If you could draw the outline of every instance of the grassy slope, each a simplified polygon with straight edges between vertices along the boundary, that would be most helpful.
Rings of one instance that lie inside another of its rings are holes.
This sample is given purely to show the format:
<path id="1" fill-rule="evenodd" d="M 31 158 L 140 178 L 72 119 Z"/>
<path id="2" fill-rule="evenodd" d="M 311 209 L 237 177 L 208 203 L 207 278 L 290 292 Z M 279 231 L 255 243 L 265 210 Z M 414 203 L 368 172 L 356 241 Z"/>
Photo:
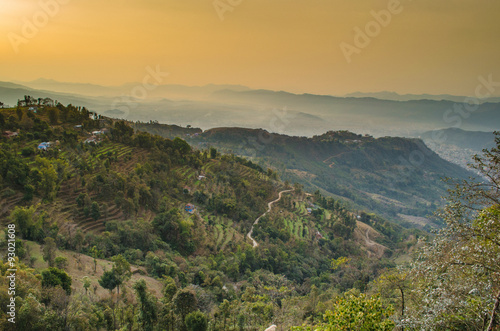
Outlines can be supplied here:
<path id="1" fill-rule="evenodd" d="M 110 292 L 103 288 L 98 284 L 98 280 L 106 270 L 111 270 L 112 266 L 112 262 L 102 259 L 97 259 L 97 268 L 95 273 L 93 258 L 89 256 L 65 250 L 58 250 L 56 256 L 64 257 L 68 259 L 68 267 L 65 269 L 72 278 L 72 288 L 74 292 L 79 293 L 85 292 L 82 280 L 84 276 L 88 276 L 91 280 L 91 286 L 88 292 L 94 293 L 93 289 L 95 284 L 97 287 L 95 294 L 98 298 L 105 298 Z M 145 280 L 150 291 L 159 298 L 161 298 L 162 282 L 146 275 L 144 268 L 131 265 L 132 276 L 125 284 L 126 291 L 133 293 L 132 285 L 137 281 L 141 279 Z M 36 258 L 34 268 L 39 271 L 48 267 L 48 265 L 43 259 L 42 254 L 42 246 L 35 242 L 25 241 L 24 245 L 30 249 L 31 256 Z M 123 288 L 119 290 L 122 292 Z"/>

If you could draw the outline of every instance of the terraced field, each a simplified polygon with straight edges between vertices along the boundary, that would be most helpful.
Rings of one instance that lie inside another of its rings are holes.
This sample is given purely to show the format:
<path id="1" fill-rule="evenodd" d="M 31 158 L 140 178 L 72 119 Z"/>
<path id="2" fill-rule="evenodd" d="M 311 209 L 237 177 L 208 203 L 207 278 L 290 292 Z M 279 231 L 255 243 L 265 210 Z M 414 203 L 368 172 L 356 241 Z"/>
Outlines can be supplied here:
<path id="1" fill-rule="evenodd" d="M 10 214 L 11 210 L 13 210 L 15 206 L 20 204 L 22 202 L 23 196 L 21 193 L 12 191 L 8 189 L 4 189 L 0 191 L 0 219 L 3 223 L 7 219 Z"/>
<path id="2" fill-rule="evenodd" d="M 301 202 L 297 202 L 296 207 L 296 211 L 297 209 L 298 214 L 303 216 L 308 215 L 307 208 L 306 210 L 307 206 L 306 202 L 302 202 L 301 200 Z"/>
<path id="3" fill-rule="evenodd" d="M 293 216 L 284 220 L 285 226 L 291 236 L 302 239 L 309 239 L 310 237 L 310 230 L 308 224 L 307 226 L 308 221 L 300 217 L 293 215 Z"/>
<path id="4" fill-rule="evenodd" d="M 100 232 L 105 230 L 104 221 L 113 220 L 124 219 L 125 216 L 118 206 L 111 202 L 105 211 L 101 209 L 101 218 L 96 221 L 90 217 L 85 217 L 79 209 L 77 205 L 76 200 L 80 193 L 85 193 L 79 182 L 81 178 L 74 176 L 62 183 L 53 207 L 54 213 L 53 218 L 58 221 L 67 220 L 72 222 L 84 231 Z M 118 143 L 106 143 L 97 146 L 95 151 L 92 155 L 91 162 L 97 161 L 98 158 L 117 157 L 120 162 L 116 163 L 112 163 L 112 169 L 125 174 L 133 170 L 136 164 L 146 156 L 147 151 L 135 148 Z M 96 197 L 96 192 L 86 192 L 92 200 Z"/>
<path id="5" fill-rule="evenodd" d="M 210 215 L 212 216 L 205 216 L 205 220 L 207 224 L 211 224 L 212 231 L 212 235 L 211 237 L 215 238 L 215 247 L 217 251 L 223 251 L 231 241 L 236 235 L 236 230 L 232 226 L 234 221 L 227 219 L 220 216 L 216 216 Z"/>

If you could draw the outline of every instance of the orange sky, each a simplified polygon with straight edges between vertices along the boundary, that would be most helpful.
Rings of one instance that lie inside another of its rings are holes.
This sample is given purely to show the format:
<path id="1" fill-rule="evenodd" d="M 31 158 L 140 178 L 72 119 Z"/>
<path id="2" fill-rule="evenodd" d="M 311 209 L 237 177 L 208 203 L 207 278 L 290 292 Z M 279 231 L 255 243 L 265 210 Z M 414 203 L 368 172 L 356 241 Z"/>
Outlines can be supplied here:
<path id="1" fill-rule="evenodd" d="M 219 84 L 241 84 L 256 88 L 339 95 L 356 91 L 395 91 L 401 93 L 419 93 L 473 95 L 478 76 L 493 75 L 493 79 L 500 82 L 500 16 L 500 0 L 400 0 L 380 1 L 364 0 L 104 0 L 0 0 L 0 80 L 32 80 L 42 77 L 65 81 L 113 85 L 142 80 L 146 73 L 145 68 L 159 66 L 170 74 L 163 83 L 174 83 L 190 85 Z M 368 22 L 372 29 L 369 45 L 357 48 L 348 62 L 340 47 L 341 43 L 354 47 L 355 27 L 364 30 Z M 374 22 L 371 11 L 391 13 L 390 8 L 394 10 L 386 27 Z M 218 13 L 213 3 L 226 7 L 227 11 Z M 34 24 L 35 31 L 26 27 Z M 494 94 L 500 95 L 499 86 Z"/>

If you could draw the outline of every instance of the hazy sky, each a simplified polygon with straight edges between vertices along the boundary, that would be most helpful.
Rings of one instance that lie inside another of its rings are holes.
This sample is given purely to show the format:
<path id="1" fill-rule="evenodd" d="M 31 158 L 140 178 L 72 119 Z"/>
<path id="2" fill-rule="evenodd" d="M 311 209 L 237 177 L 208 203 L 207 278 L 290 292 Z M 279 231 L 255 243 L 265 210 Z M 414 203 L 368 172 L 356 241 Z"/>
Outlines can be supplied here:
<path id="1" fill-rule="evenodd" d="M 147 75 L 145 68 L 158 66 L 170 75 L 161 82 L 191 85 L 218 84 L 241 84 L 256 88 L 339 95 L 356 91 L 395 91 L 401 93 L 419 93 L 473 95 L 479 75 L 493 75 L 493 79 L 500 82 L 500 0 L 403 0 L 399 1 L 348 0 L 62 0 L 0 0 L 0 80 L 32 80 L 42 77 L 65 81 L 114 85 L 141 80 Z M 362 31 L 368 28 L 369 36 L 355 40 L 357 26 Z M 382 24 L 375 21 L 372 11 L 388 14 L 381 16 Z M 347 50 L 352 53 L 347 58 L 343 52 Z M 493 94 L 500 95 L 500 86 Z"/>

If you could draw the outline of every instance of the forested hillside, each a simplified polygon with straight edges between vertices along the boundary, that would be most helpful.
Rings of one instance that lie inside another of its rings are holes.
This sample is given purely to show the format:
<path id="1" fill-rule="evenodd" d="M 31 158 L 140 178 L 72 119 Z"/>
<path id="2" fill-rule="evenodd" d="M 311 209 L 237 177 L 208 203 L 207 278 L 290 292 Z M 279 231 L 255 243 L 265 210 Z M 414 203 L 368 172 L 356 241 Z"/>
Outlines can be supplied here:
<path id="1" fill-rule="evenodd" d="M 323 194 L 341 198 L 349 203 L 355 208 L 370 210 L 395 220 L 401 220 L 414 216 L 424 217 L 430 215 L 442 202 L 441 198 L 449 187 L 440 179 L 447 177 L 466 179 L 471 173 L 460 167 L 442 159 L 425 145 L 421 140 L 395 137 L 374 138 L 368 135 L 363 136 L 346 131 L 330 132 L 310 138 L 271 134 L 266 131 L 235 128 L 220 128 L 206 131 L 190 139 L 195 146 L 215 146 L 225 151 L 248 157 L 260 164 L 278 169 L 283 179 L 300 183 L 310 190 L 321 190 Z"/>
<path id="2" fill-rule="evenodd" d="M 53 107 L 35 105 L 0 110 L 0 125 L 2 132 L 0 174 L 0 215 L 7 239 L 7 224 L 15 224 L 18 274 L 18 323 L 26 330 L 52 328 L 86 329 L 88 319 L 96 329 L 132 328 L 153 329 L 157 324 L 172 330 L 189 328 L 190 323 L 208 323 L 212 329 L 232 329 L 242 326 L 249 330 L 258 330 L 273 323 L 290 326 L 320 320 L 327 303 L 337 294 L 354 287 L 362 291 L 385 267 L 394 266 L 394 259 L 403 254 L 416 242 L 419 232 L 407 230 L 367 214 L 357 215 L 336 200 L 305 192 L 301 186 L 280 182 L 275 172 L 233 155 L 221 155 L 215 148 L 194 150 L 181 138 L 168 139 L 135 130 L 125 122 L 99 116 L 82 107 L 57 105 Z M 254 227 L 253 235 L 259 246 L 253 248 L 247 234 L 255 221 L 284 190 L 289 190 Z M 372 225 L 372 234 L 356 232 L 357 218 Z M 349 260 L 349 268 L 332 269 L 332 259 Z M 164 283 L 161 293 L 147 294 L 158 285 L 152 279 Z M 131 283 L 131 270 L 146 276 Z M 310 297 L 317 289 L 323 292 L 321 299 Z M 96 264 L 83 267 L 84 256 Z M 7 291 L 1 290 L 2 300 L 8 300 Z M 139 306 L 130 306 L 126 302 L 138 302 Z M 10 324 L 5 321 L 4 328 L 9 330 Z M 380 241 L 376 248 L 371 240 Z"/>
<path id="3" fill-rule="evenodd" d="M 419 329 L 476 329 L 481 325 L 495 325 L 498 284 L 497 244 L 498 224 L 498 147 L 483 159 L 477 157 L 478 171 L 485 171 L 492 181 L 488 183 L 471 182 L 463 189 L 458 188 L 441 215 L 446 226 L 434 242 L 428 233 L 415 229 L 406 229 L 373 213 L 352 210 L 339 200 L 325 196 L 318 190 L 307 192 L 301 184 L 280 181 L 277 169 L 267 169 L 247 159 L 200 144 L 194 148 L 171 132 L 171 139 L 136 130 L 129 123 L 96 115 L 85 108 L 68 105 L 32 105 L 0 110 L 1 147 L 0 152 L 0 203 L 2 264 L 0 268 L 1 329 L 10 330 L 262 330 L 274 324 L 281 330 L 355 330 L 392 330 L 395 326 Z M 303 159 L 326 151 L 351 154 L 341 161 L 344 168 L 365 162 L 382 167 L 395 138 L 372 139 L 341 131 L 314 138 L 313 142 L 324 149 L 313 148 L 303 139 L 273 147 L 276 156 L 287 154 L 287 148 L 302 151 Z M 169 130 L 184 135 L 199 136 L 199 131 L 171 126 Z M 440 158 L 429 164 L 426 175 L 435 180 L 431 171 L 441 168 Z M 16 324 L 11 323 L 12 311 L 7 305 L 14 298 Z M 418 146 L 419 141 L 400 140 L 399 146 Z M 479 212 L 465 213 L 470 206 L 479 207 Z M 7 277 L 16 268 L 15 284 Z M 367 160 L 374 149 L 380 156 Z M 461 222 L 463 215 L 470 215 L 466 223 Z"/>

